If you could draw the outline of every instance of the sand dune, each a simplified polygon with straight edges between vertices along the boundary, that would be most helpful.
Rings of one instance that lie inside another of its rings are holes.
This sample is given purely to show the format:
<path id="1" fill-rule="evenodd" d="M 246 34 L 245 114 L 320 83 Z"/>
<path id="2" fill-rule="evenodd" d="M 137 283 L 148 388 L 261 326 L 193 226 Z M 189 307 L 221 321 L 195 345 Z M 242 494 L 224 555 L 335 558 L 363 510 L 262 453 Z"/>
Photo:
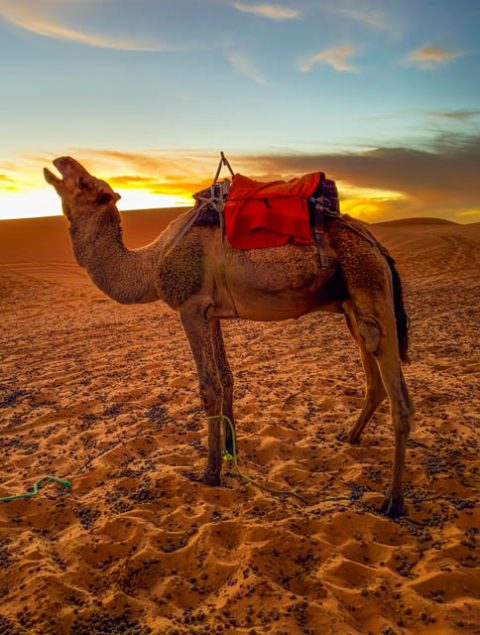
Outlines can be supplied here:
<path id="1" fill-rule="evenodd" d="M 458 225 L 458 223 L 447 219 L 432 217 L 411 217 L 409 218 L 405 218 L 375 223 L 375 225 L 380 226 L 398 227 L 405 226 L 432 225 Z"/>
<path id="2" fill-rule="evenodd" d="M 418 409 L 416 429 L 410 440 L 406 473 L 409 517 L 393 522 L 374 512 L 388 481 L 393 444 L 387 405 L 383 405 L 369 425 L 361 445 L 352 448 L 338 437 L 354 419 L 362 403 L 363 374 L 357 352 L 340 317 L 321 314 L 279 324 L 226 323 L 225 336 L 235 377 L 239 443 L 243 468 L 253 477 L 277 487 L 303 492 L 311 504 L 279 498 L 240 482 L 228 467 L 223 488 L 209 488 L 196 481 L 206 457 L 206 425 L 199 403 L 193 362 L 177 316 L 163 305 L 119 306 L 100 294 L 74 262 L 63 218 L 0 222 L 0 310 L 1 320 L 0 433 L 1 437 L 0 496 L 23 491 L 46 472 L 72 480 L 73 493 L 49 484 L 37 498 L 0 504 L 0 632 L 8 635 L 229 633 L 320 634 L 448 634 L 480 632 L 479 489 L 478 447 L 480 355 L 479 321 L 480 225 L 410 224 L 372 226 L 376 235 L 390 248 L 403 275 L 412 327 L 412 363 L 404 369 Z M 152 239 L 176 211 L 124 215 L 126 242 L 133 247 Z M 323 497 L 357 494 L 366 489 L 359 501 L 322 502 Z"/>

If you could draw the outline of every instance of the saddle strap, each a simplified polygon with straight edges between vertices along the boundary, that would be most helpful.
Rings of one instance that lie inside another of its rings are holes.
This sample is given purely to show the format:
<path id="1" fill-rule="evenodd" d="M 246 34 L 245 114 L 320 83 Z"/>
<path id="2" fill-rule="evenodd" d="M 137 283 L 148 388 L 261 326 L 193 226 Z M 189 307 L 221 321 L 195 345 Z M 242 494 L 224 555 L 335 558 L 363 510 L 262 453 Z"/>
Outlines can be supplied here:
<path id="1" fill-rule="evenodd" d="M 226 267 L 226 255 L 225 244 L 226 240 L 224 210 L 222 206 L 218 206 L 216 209 L 219 216 L 220 234 L 220 273 L 222 282 L 225 290 L 230 300 L 232 308 L 236 317 L 238 317 L 238 312 L 232 292 L 227 282 Z"/>
<path id="2" fill-rule="evenodd" d="M 323 179 L 313 196 L 308 199 L 313 207 L 313 230 L 321 267 L 323 269 L 329 268 L 329 259 L 326 251 L 325 238 L 325 222 L 332 219 L 340 217 L 340 213 L 339 206 L 337 189 L 334 181 L 327 179 Z"/>
<path id="3" fill-rule="evenodd" d="M 327 269 L 329 265 L 329 260 L 326 251 L 324 233 L 324 221 L 323 208 L 321 205 L 315 204 L 314 215 L 314 235 L 321 268 L 323 269 Z"/>

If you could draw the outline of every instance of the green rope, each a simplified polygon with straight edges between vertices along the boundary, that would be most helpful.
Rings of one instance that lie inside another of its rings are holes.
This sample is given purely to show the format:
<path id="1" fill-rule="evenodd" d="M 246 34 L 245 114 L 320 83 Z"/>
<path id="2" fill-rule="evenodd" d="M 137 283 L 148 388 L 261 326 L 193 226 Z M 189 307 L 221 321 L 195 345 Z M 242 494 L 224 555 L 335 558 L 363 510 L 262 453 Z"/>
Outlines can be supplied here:
<path id="1" fill-rule="evenodd" d="M 250 482 L 253 480 L 241 471 L 238 465 L 236 443 L 236 436 L 234 427 L 232 422 L 230 418 L 223 414 L 219 415 L 211 416 L 207 417 L 208 420 L 213 420 L 220 419 L 226 421 L 231 431 L 232 435 L 232 445 L 233 455 L 226 449 L 225 434 L 221 434 L 221 446 L 222 458 L 227 462 L 233 461 L 233 463 L 238 473 L 241 477 L 243 479 Z"/>
<path id="2" fill-rule="evenodd" d="M 233 454 L 230 454 L 226 448 L 225 441 L 225 434 L 221 434 L 221 447 L 223 459 L 228 462 L 232 461 L 235 468 L 238 474 L 242 480 L 268 492 L 278 495 L 287 496 L 292 496 L 298 499 L 306 505 L 310 504 L 296 492 L 284 490 L 277 490 L 263 485 L 243 472 L 238 465 L 236 441 L 236 433 L 232 422 L 230 418 L 223 414 L 216 415 L 207 417 L 208 420 L 214 420 L 219 419 L 228 423 L 232 436 L 232 448 Z"/>
<path id="3" fill-rule="evenodd" d="M 22 493 L 22 494 L 3 497 L 0 498 L 0 502 L 8 502 L 19 499 L 25 499 L 33 497 L 37 494 L 39 490 L 39 486 L 42 481 L 46 480 L 58 483 L 67 488 L 71 488 L 72 484 L 67 480 L 63 480 L 53 476 L 47 475 L 37 480 L 34 484 L 31 492 Z"/>

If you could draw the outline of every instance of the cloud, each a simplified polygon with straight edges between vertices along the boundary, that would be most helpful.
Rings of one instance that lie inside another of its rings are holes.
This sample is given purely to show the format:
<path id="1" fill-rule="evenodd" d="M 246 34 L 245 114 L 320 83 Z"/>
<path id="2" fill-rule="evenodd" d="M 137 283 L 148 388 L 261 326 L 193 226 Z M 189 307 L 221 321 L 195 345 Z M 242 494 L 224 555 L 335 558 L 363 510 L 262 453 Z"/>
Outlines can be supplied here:
<path id="1" fill-rule="evenodd" d="M 266 79 L 250 58 L 245 54 L 239 52 L 229 51 L 226 54 L 227 59 L 235 70 L 241 74 L 249 78 L 258 84 L 266 84 Z"/>
<path id="2" fill-rule="evenodd" d="M 211 185 L 212 179 L 203 178 L 199 175 L 190 179 L 177 175 L 172 174 L 168 177 L 147 177 L 135 175 L 109 176 L 103 177 L 114 189 L 118 188 L 126 190 L 139 190 L 157 195 L 168 195 L 183 199 L 188 199 L 193 194 Z"/>
<path id="3" fill-rule="evenodd" d="M 468 222 L 475 222 L 477 218 L 480 219 L 480 207 L 479 209 L 462 211 L 458 215 L 458 217 L 464 218 L 465 217 L 470 217 Z M 470 220 L 471 217 L 474 220 Z"/>
<path id="4" fill-rule="evenodd" d="M 407 65 L 416 66 L 423 70 L 431 70 L 451 60 L 463 55 L 465 54 L 460 51 L 450 51 L 431 45 L 427 45 L 409 53 L 406 58 Z"/>
<path id="5" fill-rule="evenodd" d="M 135 190 L 141 190 L 153 194 L 177 196 L 183 199 L 189 198 L 192 194 L 210 185 L 217 167 L 219 158 L 218 153 L 193 150 L 154 150 L 146 152 L 138 152 L 122 151 L 111 149 L 99 149 L 79 148 L 66 151 L 78 159 L 89 171 L 104 178 L 114 187 Z M 39 157 L 35 160 L 43 165 L 48 165 L 52 158 Z"/>
<path id="6" fill-rule="evenodd" d="M 300 61 L 298 67 L 301 72 L 309 72 L 316 63 L 323 63 L 328 65 L 340 72 L 355 72 L 357 69 L 346 61 L 354 54 L 355 50 L 351 45 L 344 45 L 346 46 L 333 47 L 307 57 Z"/>
<path id="7" fill-rule="evenodd" d="M 337 181 L 340 194 L 342 211 L 370 221 L 425 215 L 464 220 L 472 218 L 480 208 L 478 185 L 478 166 L 480 162 L 480 134 L 462 136 L 457 133 L 445 133 L 434 138 L 426 149 L 406 147 L 380 147 L 360 152 L 277 153 L 252 155 L 232 154 L 227 155 L 234 170 L 260 180 L 285 180 L 310 172 L 321 170 Z M 182 150 L 162 149 L 134 152 L 110 149 L 76 148 L 64 148 L 57 154 L 69 154 L 77 158 L 92 173 L 122 190 L 124 204 L 129 207 L 161 206 L 168 195 L 178 201 L 188 202 L 190 195 L 208 186 L 212 181 L 219 158 L 218 153 L 206 150 Z M 19 163 L 15 172 L 18 186 L 23 186 L 34 174 L 39 178 L 32 186 L 42 185 L 41 168 L 50 165 L 53 158 L 50 154 L 31 157 L 22 167 Z M 151 202 L 147 205 L 136 203 L 135 193 L 148 193 Z"/>
<path id="8" fill-rule="evenodd" d="M 388 19 L 386 15 L 382 11 L 357 8 L 350 6 L 332 6 L 330 9 L 332 12 L 357 22 L 374 30 L 386 32 L 394 36 L 399 36 L 401 33 L 401 29 L 399 25 Z"/>
<path id="9" fill-rule="evenodd" d="M 234 159 L 247 168 L 268 179 L 270 174 L 282 178 L 318 170 L 324 170 L 329 177 L 355 187 L 370 188 L 386 194 L 383 207 L 369 195 L 364 198 L 386 218 L 428 214 L 454 218 L 462 212 L 479 208 L 478 167 L 480 163 L 480 135 L 463 136 L 453 135 L 440 135 L 433 141 L 429 149 L 422 150 L 406 147 L 382 148 L 356 153 L 335 153 L 267 155 Z M 393 192 L 403 196 L 392 197 L 388 194 Z M 358 213 L 352 208 L 352 213 Z"/>
<path id="10" fill-rule="evenodd" d="M 288 179 L 311 171 L 324 170 L 328 176 L 339 182 L 343 210 L 370 220 L 429 214 L 453 219 L 465 212 L 479 208 L 478 169 L 480 162 L 480 134 L 474 135 L 443 134 L 434 138 L 427 149 L 404 147 L 380 147 L 362 152 L 293 154 L 230 155 L 229 159 L 234 170 L 262 180 Z M 110 150 L 84 150 L 71 151 L 81 161 L 87 157 L 99 175 L 112 174 L 122 175 L 110 177 L 113 183 L 125 187 L 137 187 L 158 194 L 177 194 L 187 196 L 209 185 L 213 177 L 218 159 L 217 152 L 187 150 L 181 151 L 163 150 L 139 153 Z"/>
<path id="11" fill-rule="evenodd" d="M 37 2 L 31 2 L 27 0 L 2 0 L 2 6 L 0 6 L 0 17 L 13 26 L 41 36 L 95 47 L 128 51 L 153 52 L 175 51 L 180 49 L 164 42 L 143 40 L 130 37 L 121 37 L 91 33 L 71 28 L 63 23 L 60 17 L 54 14 L 54 9 L 57 10 L 61 3 Z"/>
<path id="12" fill-rule="evenodd" d="M 139 176 L 135 175 L 118 175 L 105 178 L 113 183 L 114 182 L 117 186 L 128 187 L 142 187 L 145 185 L 149 185 L 153 183 L 157 184 L 159 182 L 157 180 L 146 177 Z"/>
<path id="13" fill-rule="evenodd" d="M 17 191 L 18 187 L 15 180 L 11 178 L 4 174 L 0 174 L 0 193 L 2 190 L 9 191 Z"/>
<path id="14" fill-rule="evenodd" d="M 244 13 L 250 13 L 265 18 L 280 21 L 294 19 L 300 16 L 300 11 L 298 10 L 272 4 L 259 4 L 251 5 L 238 2 L 233 3 L 233 7 L 237 10 Z"/>
<path id="15" fill-rule="evenodd" d="M 480 110 L 459 110 L 455 111 L 447 111 L 439 112 L 431 111 L 426 114 L 435 117 L 441 118 L 452 119 L 462 121 L 466 121 L 476 117 L 480 116 Z"/>

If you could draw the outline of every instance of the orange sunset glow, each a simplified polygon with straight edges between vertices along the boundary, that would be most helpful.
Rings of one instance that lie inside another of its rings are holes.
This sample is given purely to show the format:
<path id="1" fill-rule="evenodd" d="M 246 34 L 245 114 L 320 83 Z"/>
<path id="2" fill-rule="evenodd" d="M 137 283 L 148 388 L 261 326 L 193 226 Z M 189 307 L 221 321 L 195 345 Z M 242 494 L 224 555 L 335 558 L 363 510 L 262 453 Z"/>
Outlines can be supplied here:
<path id="1" fill-rule="evenodd" d="M 217 157 L 213 153 L 205 156 L 191 155 L 187 153 L 173 153 L 171 158 L 165 159 L 165 155 L 134 155 L 98 157 L 85 163 L 96 173 L 102 175 L 121 196 L 118 206 L 120 210 L 153 209 L 193 205 L 192 194 L 209 185 L 216 169 Z M 36 174 L 20 174 L 20 181 L 6 175 L 5 181 L 10 184 L 1 191 L 0 201 L 3 219 L 8 219 L 57 215 L 61 214 L 58 198 L 51 189 L 44 186 L 42 177 Z M 404 199 L 405 195 L 399 192 L 352 185 L 347 182 L 338 181 L 344 211 L 367 220 L 382 218 L 388 212 L 389 206 Z M 253 158 L 241 158 L 236 162 L 233 156 L 233 164 L 248 173 L 258 169 Z M 261 174 L 256 177 L 263 180 L 283 178 L 288 180 L 296 175 L 292 173 Z M 133 172 L 139 168 L 143 175 L 123 176 L 124 171 Z M 38 166 L 50 163 L 46 159 L 38 160 Z"/>
<path id="2" fill-rule="evenodd" d="M 287 179 L 320 170 L 340 183 L 343 209 L 365 220 L 389 220 L 420 215 L 465 222 L 480 218 L 477 169 L 480 143 L 480 100 L 476 57 L 475 2 L 468 0 L 449 41 L 431 29 L 429 8 L 420 8 L 411 0 L 387 14 L 376 0 L 365 0 L 372 5 L 356 9 L 348 2 L 325 8 L 303 0 L 295 9 L 285 4 L 207 2 L 202 10 L 190 0 L 181 0 L 178 10 L 170 12 L 147 0 L 138 15 L 131 0 L 115 15 L 112 3 L 95 0 L 84 5 L 76 0 L 4 0 L 0 7 L 0 49 L 11 62 L 3 81 L 3 121 L 7 124 L 0 139 L 0 220 L 60 214 L 58 203 L 42 178 L 42 169 L 56 156 L 73 155 L 120 191 L 122 210 L 190 205 L 193 193 L 211 182 L 220 150 L 225 151 L 237 172 L 262 180 Z M 327 25 L 319 41 L 316 23 Z M 196 16 L 193 22 L 184 21 L 184 10 Z M 415 7 L 415 21 L 410 17 L 408 5 Z"/>
<path id="3" fill-rule="evenodd" d="M 418 215 L 443 217 L 462 222 L 469 222 L 480 215 L 477 199 L 475 156 L 476 149 L 466 143 L 454 149 L 447 148 L 445 152 L 420 151 L 412 152 L 399 149 L 367 150 L 353 154 L 332 153 L 324 154 L 306 154 L 294 153 L 267 155 L 231 153 L 229 157 L 235 171 L 266 181 L 291 178 L 324 167 L 328 177 L 336 175 L 343 211 L 371 222 Z M 65 152 L 84 159 L 84 163 L 96 174 L 110 183 L 122 197 L 119 203 L 120 210 L 150 209 L 192 205 L 192 194 L 208 186 L 213 177 L 218 160 L 217 152 L 178 150 L 135 152 L 111 150 L 91 150 L 66 148 Z M 19 167 L 7 165 L 2 176 L 0 195 L 0 218 L 7 219 L 55 215 L 61 214 L 57 198 L 44 183 L 41 170 L 50 163 L 53 156 L 45 155 L 17 162 Z M 458 190 L 454 192 L 450 186 L 451 181 L 457 182 Z"/>

